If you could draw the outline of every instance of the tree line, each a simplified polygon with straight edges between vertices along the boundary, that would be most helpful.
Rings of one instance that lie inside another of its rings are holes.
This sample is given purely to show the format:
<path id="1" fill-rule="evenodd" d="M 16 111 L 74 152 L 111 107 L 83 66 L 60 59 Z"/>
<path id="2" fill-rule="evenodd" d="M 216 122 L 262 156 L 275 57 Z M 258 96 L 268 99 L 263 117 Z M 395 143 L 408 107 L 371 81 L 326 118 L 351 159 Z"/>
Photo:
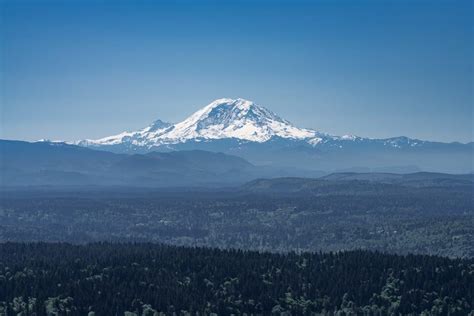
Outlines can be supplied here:
<path id="1" fill-rule="evenodd" d="M 359 250 L 343 252 L 315 253 L 270 253 L 234 249 L 196 248 L 147 243 L 95 243 L 80 245 L 61 243 L 2 243 L 0 247 L 0 315 L 225 315 L 468 315 L 474 309 L 474 260 L 422 255 L 397 255 Z"/>

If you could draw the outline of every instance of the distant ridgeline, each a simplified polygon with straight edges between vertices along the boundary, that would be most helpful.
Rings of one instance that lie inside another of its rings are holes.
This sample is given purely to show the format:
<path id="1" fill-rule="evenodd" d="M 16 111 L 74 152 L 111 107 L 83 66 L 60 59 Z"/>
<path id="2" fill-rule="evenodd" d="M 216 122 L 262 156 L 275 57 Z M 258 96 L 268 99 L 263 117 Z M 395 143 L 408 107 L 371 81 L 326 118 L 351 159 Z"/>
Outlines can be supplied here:
<path id="1" fill-rule="evenodd" d="M 303 160 L 295 160 L 293 164 L 282 167 L 277 164 L 256 165 L 241 157 L 239 151 L 224 153 L 194 149 L 177 151 L 121 154 L 81 147 L 64 143 L 48 142 L 30 142 L 0 140 L 0 186 L 57 186 L 82 185 L 160 187 L 181 186 L 223 186 L 236 185 L 259 178 L 292 177 L 320 177 L 329 173 L 322 170 L 325 162 L 337 161 L 337 157 L 325 157 L 317 155 L 311 158 L 312 165 L 305 164 Z M 345 172 L 323 179 L 329 181 L 335 180 L 340 181 L 354 180 L 400 184 L 408 184 L 409 181 L 430 182 L 436 185 L 453 183 L 472 182 L 474 174 L 458 175 L 450 175 L 435 173 L 416 173 L 408 177 L 385 173 L 365 173 L 361 175 Z M 286 148 L 283 152 L 273 151 L 270 155 L 277 157 L 293 152 L 292 148 Z M 459 165 L 456 155 L 445 157 L 456 161 L 445 165 L 456 169 Z M 417 168 L 393 168 L 396 172 L 404 173 L 408 170 L 417 170 Z M 354 161 L 351 155 L 341 154 L 341 155 Z M 374 158 L 383 160 L 382 156 L 375 155 L 370 159 Z M 392 157 L 396 157 L 396 153 L 386 153 Z M 351 166 L 350 162 L 344 166 Z"/>
<path id="2" fill-rule="evenodd" d="M 294 167 L 325 171 L 355 168 L 359 171 L 364 170 L 391 172 L 412 172 L 421 170 L 454 173 L 465 173 L 473 171 L 472 161 L 474 153 L 474 143 L 445 143 L 415 139 L 402 136 L 383 139 L 365 138 L 352 135 L 336 136 L 315 130 L 297 127 L 266 108 L 248 100 L 224 98 L 216 100 L 197 111 L 181 122 L 174 124 L 157 120 L 150 125 L 140 130 L 122 133 L 94 140 L 82 140 L 74 143 L 78 145 L 121 153 L 147 153 L 153 151 L 188 150 L 204 150 L 235 155 L 246 159 L 253 164 L 260 165 Z"/>
<path id="3" fill-rule="evenodd" d="M 474 260 L 450 259 L 432 256 L 411 255 L 403 256 L 363 251 L 328 253 L 277 254 L 200 248 L 189 248 L 151 244 L 113 244 L 105 243 L 84 245 L 0 243 L 0 315 L 244 315 L 472 315 L 474 296 Z"/>

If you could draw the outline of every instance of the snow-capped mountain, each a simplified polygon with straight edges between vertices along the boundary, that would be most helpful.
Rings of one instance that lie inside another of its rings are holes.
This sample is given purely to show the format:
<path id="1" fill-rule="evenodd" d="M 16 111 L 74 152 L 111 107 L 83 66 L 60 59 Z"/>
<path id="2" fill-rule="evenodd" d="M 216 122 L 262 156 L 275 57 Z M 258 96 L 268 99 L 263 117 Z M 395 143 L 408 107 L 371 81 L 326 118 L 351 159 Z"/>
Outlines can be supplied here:
<path id="1" fill-rule="evenodd" d="M 193 114 L 183 121 L 176 124 L 166 123 L 158 120 L 149 126 L 141 130 L 133 132 L 124 132 L 120 134 L 96 140 L 86 140 L 78 143 L 82 145 L 92 146 L 113 145 L 124 143 L 128 143 L 138 146 L 153 147 L 168 144 L 182 143 L 193 140 L 237 139 L 260 143 L 265 142 L 274 137 L 299 140 L 315 138 L 319 134 L 315 131 L 296 127 L 269 110 L 248 100 L 223 98 L 216 100 Z"/>
<path id="2" fill-rule="evenodd" d="M 145 153 L 153 151 L 192 150 L 196 149 L 227 153 L 243 157 L 252 163 L 311 168 L 321 170 L 358 167 L 366 167 L 407 166 L 411 168 L 422 164 L 425 170 L 434 170 L 450 172 L 472 170 L 473 144 L 447 143 L 432 142 L 402 137 L 383 139 L 364 138 L 350 135 L 340 136 L 329 135 L 315 130 L 297 127 L 264 107 L 247 100 L 223 98 L 214 101 L 179 123 L 173 124 L 157 120 L 149 126 L 137 131 L 127 132 L 95 140 L 84 140 L 74 143 L 83 146 L 97 148 L 120 153 Z M 447 163 L 451 168 L 444 168 Z"/>

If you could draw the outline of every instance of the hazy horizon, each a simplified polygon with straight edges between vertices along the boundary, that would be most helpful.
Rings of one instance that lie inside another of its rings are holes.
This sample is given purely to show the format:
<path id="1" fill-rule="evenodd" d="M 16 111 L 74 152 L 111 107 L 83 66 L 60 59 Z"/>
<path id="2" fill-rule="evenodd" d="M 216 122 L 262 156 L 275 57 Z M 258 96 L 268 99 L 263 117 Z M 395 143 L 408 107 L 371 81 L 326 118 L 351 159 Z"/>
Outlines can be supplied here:
<path id="1" fill-rule="evenodd" d="M 232 1 L 224 3 L 213 1 L 190 2 L 112 1 L 63 2 L 59 1 L 7 1 L 1 1 L 2 15 L 1 69 L 2 77 L 0 138 L 34 141 L 39 139 L 66 140 L 95 139 L 145 127 L 156 119 L 176 123 L 216 99 L 225 97 L 249 99 L 297 125 L 335 135 L 351 134 L 363 137 L 384 138 L 403 136 L 425 140 L 473 142 L 473 16 L 472 2 L 424 1 L 344 1 L 335 3 L 327 1 Z"/>

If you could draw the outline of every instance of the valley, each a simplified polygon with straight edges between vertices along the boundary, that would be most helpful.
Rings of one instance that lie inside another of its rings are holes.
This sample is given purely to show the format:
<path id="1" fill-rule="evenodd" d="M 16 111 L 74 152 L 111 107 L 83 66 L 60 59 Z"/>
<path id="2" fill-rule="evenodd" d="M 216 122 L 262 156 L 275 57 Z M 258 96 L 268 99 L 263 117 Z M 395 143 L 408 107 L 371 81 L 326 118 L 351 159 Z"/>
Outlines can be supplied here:
<path id="1" fill-rule="evenodd" d="M 290 178 L 267 180 L 256 180 L 240 186 L 223 189 L 210 188 L 166 189 L 141 188 L 83 187 L 3 190 L 0 206 L 0 241 L 40 241 L 82 243 L 104 241 L 139 242 L 157 242 L 185 246 L 200 246 L 284 252 L 295 251 L 335 251 L 361 249 L 402 254 L 414 253 L 458 257 L 474 257 L 474 214 L 472 190 L 473 186 L 472 177 L 459 176 L 459 182 L 453 182 L 450 175 L 421 174 L 408 177 L 407 184 L 393 184 L 355 180 L 325 180 Z M 332 178 L 340 178 L 336 173 Z"/>
<path id="2" fill-rule="evenodd" d="M 472 0 L 335 1 L 321 0 L 157 0 L 0 0 L 0 316 L 474 316 L 474 125 L 473 108 L 474 14 Z"/>

